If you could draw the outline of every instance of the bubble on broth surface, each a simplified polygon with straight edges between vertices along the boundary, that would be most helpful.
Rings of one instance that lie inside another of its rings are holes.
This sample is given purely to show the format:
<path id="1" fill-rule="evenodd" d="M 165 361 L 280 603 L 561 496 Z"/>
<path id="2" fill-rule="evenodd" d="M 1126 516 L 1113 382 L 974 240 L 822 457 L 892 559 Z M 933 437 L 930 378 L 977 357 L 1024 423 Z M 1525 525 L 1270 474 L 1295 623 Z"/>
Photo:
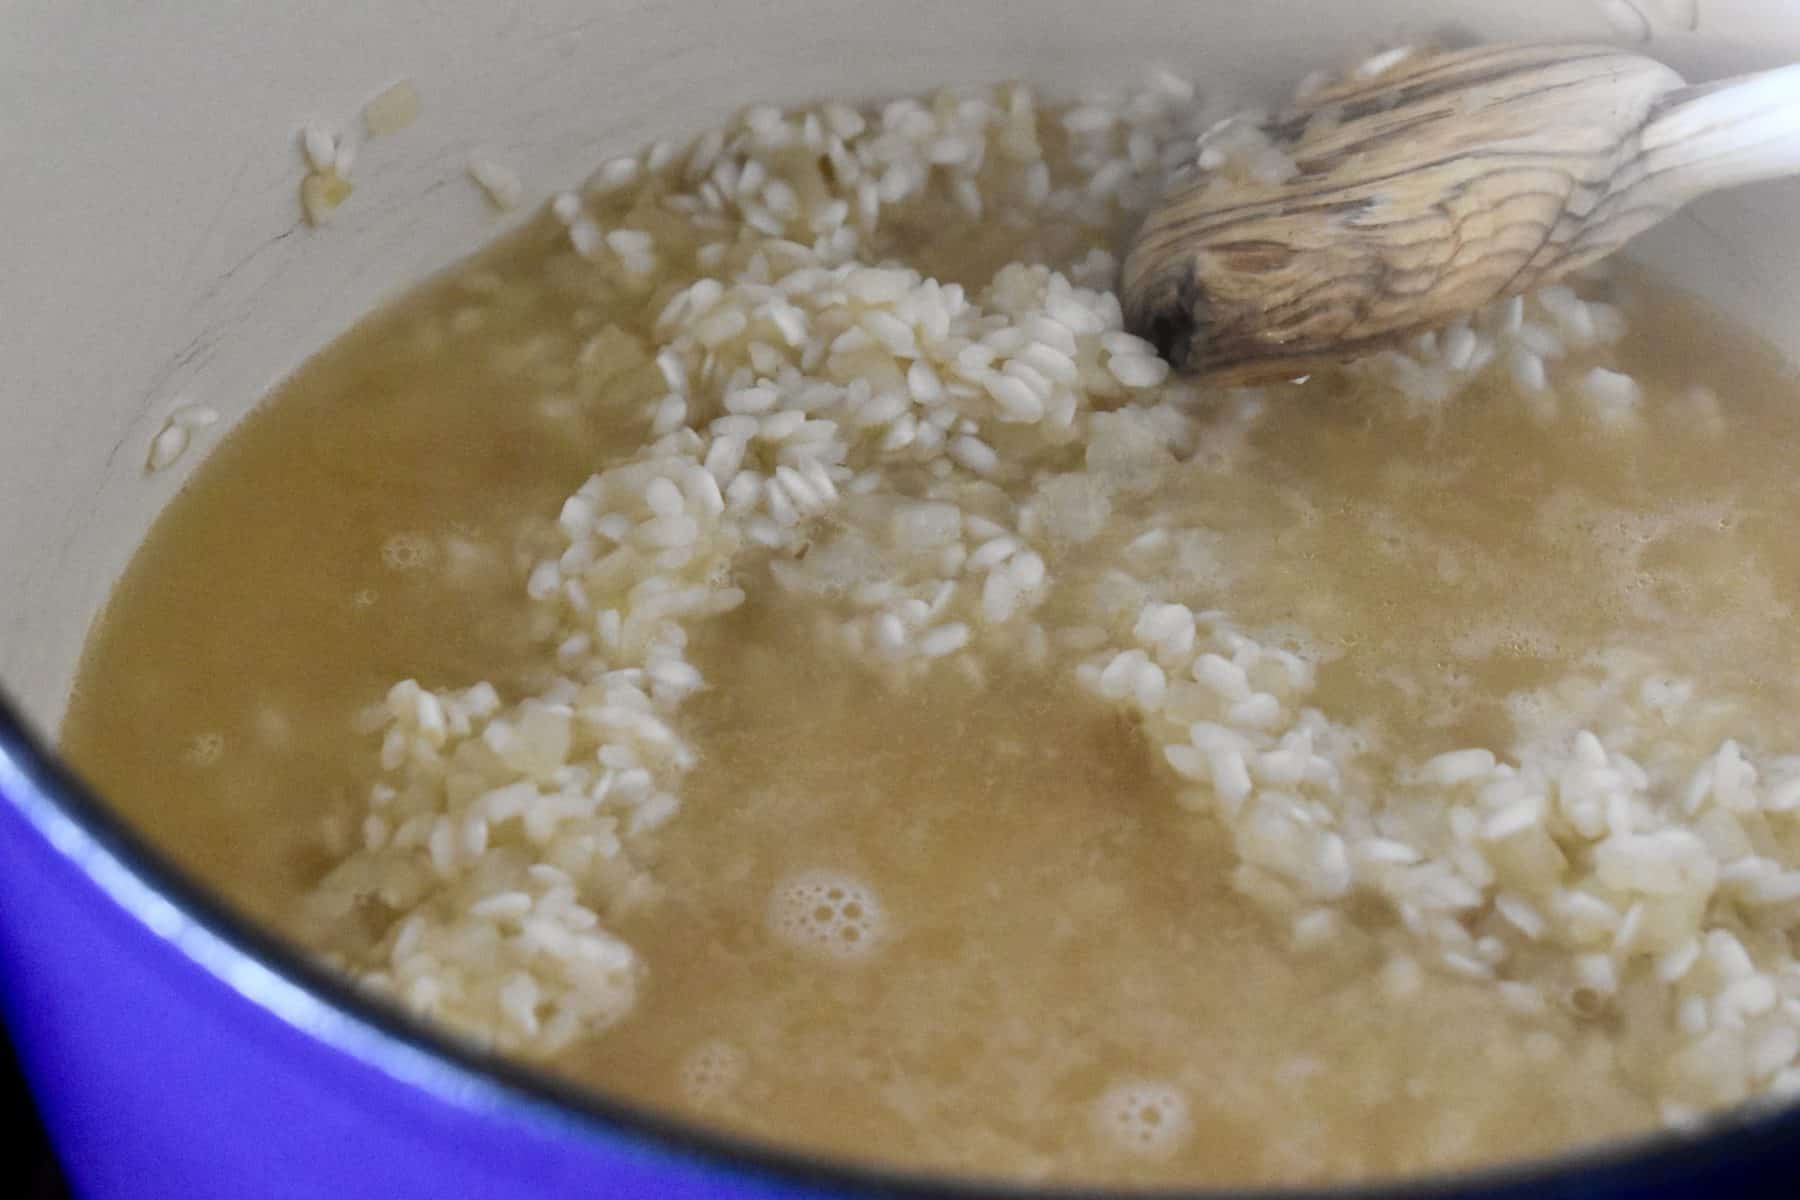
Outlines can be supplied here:
<path id="1" fill-rule="evenodd" d="M 681 1094 L 686 1101 L 697 1108 L 704 1108 L 726 1100 L 741 1082 L 746 1068 L 746 1059 L 742 1050 L 728 1042 L 714 1039 L 698 1045 L 685 1056 L 679 1067 Z"/>
<path id="2" fill-rule="evenodd" d="M 422 534 L 406 532 L 391 535 L 382 546 L 382 559 L 389 568 L 400 571 L 419 570 L 430 565 L 435 556 L 435 550 L 429 539 Z"/>
<path id="3" fill-rule="evenodd" d="M 197 767 L 207 767 L 216 764 L 222 756 L 225 748 L 225 739 L 221 733 L 214 731 L 208 731 L 194 735 L 184 753 L 185 760 L 190 764 Z"/>
<path id="4" fill-rule="evenodd" d="M 803 952 L 836 960 L 852 961 L 868 958 L 876 951 L 887 933 L 885 913 L 873 889 L 861 880 L 842 872 L 820 869 L 791 876 L 776 886 L 769 907 L 769 929 L 778 939 Z"/>
<path id="5" fill-rule="evenodd" d="M 1190 1127 L 1189 1107 L 1185 1096 L 1180 1089 L 1167 1082 L 1143 1079 L 1129 1079 L 1114 1084 L 1096 1102 L 1093 1115 L 1095 1129 L 1100 1136 L 1128 1154 L 1150 1158 L 1163 1158 L 1172 1155 L 1186 1140 Z"/>

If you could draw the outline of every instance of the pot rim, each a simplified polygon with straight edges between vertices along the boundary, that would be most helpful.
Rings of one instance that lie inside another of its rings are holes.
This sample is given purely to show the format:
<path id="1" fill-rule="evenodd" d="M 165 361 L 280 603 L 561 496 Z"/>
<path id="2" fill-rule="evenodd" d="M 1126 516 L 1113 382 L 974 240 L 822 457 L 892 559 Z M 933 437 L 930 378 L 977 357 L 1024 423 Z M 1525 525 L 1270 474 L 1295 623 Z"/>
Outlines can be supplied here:
<path id="1" fill-rule="evenodd" d="M 1800 1153 L 1800 1106 L 1745 1105 L 1717 1117 L 1695 1132 L 1658 1131 L 1552 1155 L 1473 1170 L 1322 1187 L 1103 1189 L 1075 1184 L 1033 1185 L 860 1163 L 771 1145 L 562 1081 L 528 1065 L 470 1044 L 365 991 L 243 915 L 134 830 L 28 728 L 14 703 L 0 690 L 0 794 L 32 829 L 130 916 L 256 1006 L 330 1048 L 459 1109 L 503 1113 L 542 1136 L 632 1143 L 674 1165 L 750 1174 L 769 1184 L 814 1189 L 842 1197 L 920 1200 L 1067 1200 L 1113 1196 L 1147 1200 L 1447 1200 L 1459 1197 L 1543 1197 L 1580 1189 L 1698 1180 L 1722 1166 L 1772 1162 Z"/>

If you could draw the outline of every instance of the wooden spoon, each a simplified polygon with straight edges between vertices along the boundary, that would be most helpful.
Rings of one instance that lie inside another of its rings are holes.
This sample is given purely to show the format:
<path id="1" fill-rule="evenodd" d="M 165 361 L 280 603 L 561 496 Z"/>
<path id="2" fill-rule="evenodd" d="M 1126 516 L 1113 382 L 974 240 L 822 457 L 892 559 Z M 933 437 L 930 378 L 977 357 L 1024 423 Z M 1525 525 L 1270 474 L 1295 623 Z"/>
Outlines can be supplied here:
<path id="1" fill-rule="evenodd" d="M 1496 299 L 1537 288 L 1603 258 L 1705 192 L 1800 171 L 1800 65 L 1693 87 L 1661 62 L 1607 46 L 1500 45 L 1408 57 L 1371 79 L 1354 78 L 1308 95 L 1265 128 L 1299 171 L 1281 182 L 1233 182 L 1204 178 L 1172 190 L 1139 230 L 1124 265 L 1122 289 L 1127 328 L 1149 340 L 1179 369 L 1230 383 L 1289 378 L 1453 321 Z"/>

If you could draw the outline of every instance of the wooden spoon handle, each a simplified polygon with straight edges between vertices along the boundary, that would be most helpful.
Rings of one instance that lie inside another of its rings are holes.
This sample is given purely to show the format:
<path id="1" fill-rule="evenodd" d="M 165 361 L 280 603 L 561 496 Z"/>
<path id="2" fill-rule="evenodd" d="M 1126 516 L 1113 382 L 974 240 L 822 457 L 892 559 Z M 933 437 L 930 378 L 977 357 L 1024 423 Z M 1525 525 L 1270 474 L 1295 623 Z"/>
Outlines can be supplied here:
<path id="1" fill-rule="evenodd" d="M 1631 139 L 1630 154 L 1618 163 L 1604 193 L 1570 233 L 1555 259 L 1542 259 L 1521 275 L 1516 291 L 1547 282 L 1608 256 L 1697 197 L 1733 186 L 1800 174 L 1800 64 L 1720 81 L 1674 89 L 1658 99 Z"/>
<path id="2" fill-rule="evenodd" d="M 1648 181 L 1687 202 L 1706 192 L 1800 173 L 1800 64 L 1681 89 L 1666 97 L 1638 137 Z"/>

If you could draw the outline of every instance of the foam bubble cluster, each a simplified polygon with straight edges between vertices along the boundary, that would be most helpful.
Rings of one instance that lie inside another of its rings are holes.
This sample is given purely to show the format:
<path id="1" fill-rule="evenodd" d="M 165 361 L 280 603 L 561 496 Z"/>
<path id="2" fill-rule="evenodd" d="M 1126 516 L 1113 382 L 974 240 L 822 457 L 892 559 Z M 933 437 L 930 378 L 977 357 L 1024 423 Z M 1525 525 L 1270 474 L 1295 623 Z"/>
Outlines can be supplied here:
<path id="1" fill-rule="evenodd" d="M 1116 1083 L 1099 1098 L 1094 1107 L 1094 1125 L 1099 1135 L 1127 1153 L 1143 1157 L 1164 1158 L 1173 1154 L 1186 1141 L 1190 1126 L 1188 1103 L 1180 1089 L 1171 1084 L 1154 1080 L 1132 1079 Z"/>
<path id="2" fill-rule="evenodd" d="M 746 1067 L 745 1055 L 738 1047 L 725 1041 L 711 1040 L 698 1045 L 686 1055 L 679 1067 L 681 1092 L 686 1102 L 697 1108 L 707 1107 L 727 1100 L 743 1078 Z"/>
<path id="3" fill-rule="evenodd" d="M 195 735 L 190 742 L 184 756 L 189 764 L 198 767 L 208 767 L 217 763 L 223 755 L 225 747 L 225 739 L 221 733 L 214 731 L 207 731 Z"/>
<path id="4" fill-rule="evenodd" d="M 770 901 L 769 926 L 774 935 L 791 946 L 808 953 L 839 960 L 863 959 L 874 953 L 886 935 L 886 918 L 877 895 L 865 882 L 843 873 L 830 870 L 812 870 L 788 878 L 777 886 Z"/>
<path id="5" fill-rule="evenodd" d="M 434 556 L 434 547 L 424 534 L 404 532 L 390 536 L 382 547 L 382 557 L 385 564 L 391 569 L 398 571 L 419 570 L 429 566 Z"/>

